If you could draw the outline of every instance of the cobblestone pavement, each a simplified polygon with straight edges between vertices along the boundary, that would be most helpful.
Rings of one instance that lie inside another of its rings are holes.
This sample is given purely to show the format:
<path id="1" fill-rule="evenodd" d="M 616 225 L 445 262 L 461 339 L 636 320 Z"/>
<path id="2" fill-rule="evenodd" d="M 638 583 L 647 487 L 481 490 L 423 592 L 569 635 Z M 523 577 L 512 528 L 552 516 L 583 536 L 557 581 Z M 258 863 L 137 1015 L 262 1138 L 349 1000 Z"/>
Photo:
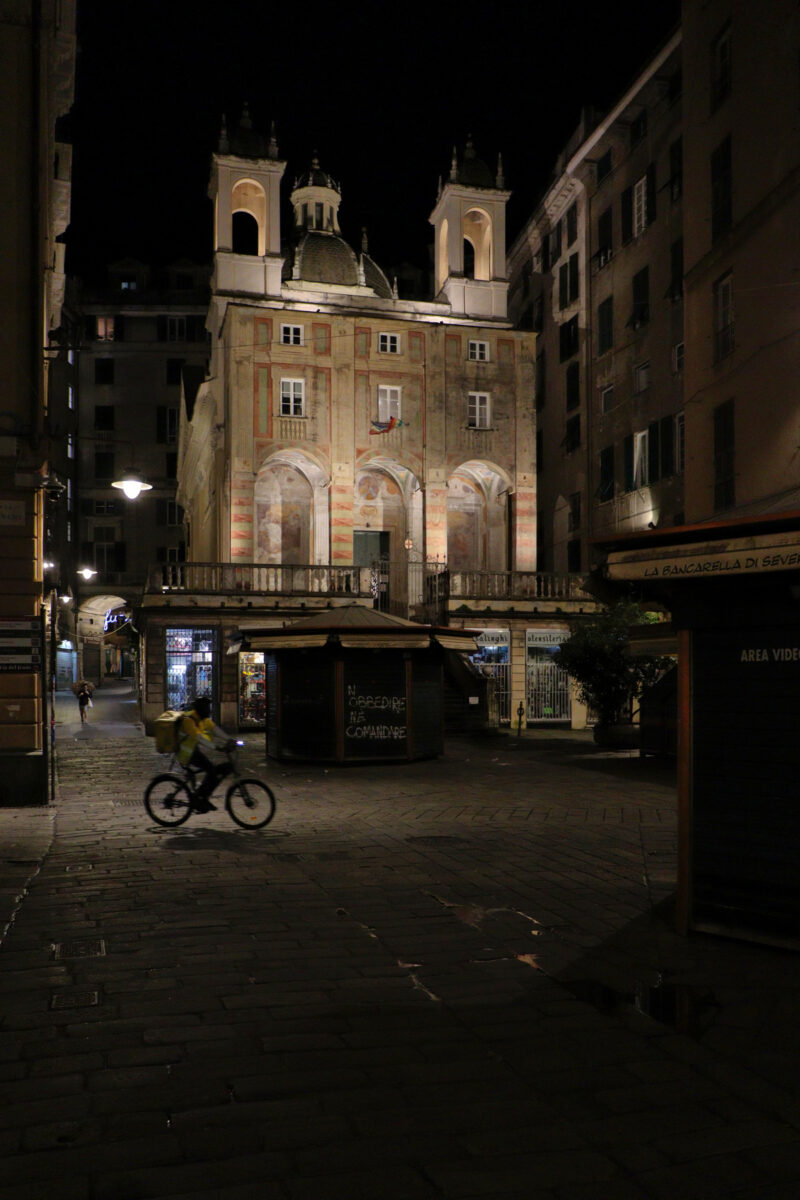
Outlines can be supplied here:
<path id="1" fill-rule="evenodd" d="M 97 692 L 88 727 L 80 729 L 71 697 L 58 701 L 58 804 L 51 810 L 0 810 L 2 857 L 0 984 L 0 1200 L 311 1200 L 478 1200 L 616 1200 L 733 1197 L 779 1200 L 800 1195 L 799 1041 L 796 1024 L 800 961 L 792 954 L 705 937 L 676 938 L 668 922 L 675 867 L 674 785 L 668 770 L 634 756 L 599 756 L 584 735 L 509 737 L 448 743 L 445 757 L 429 763 L 343 769 L 265 764 L 262 736 L 250 735 L 244 759 L 273 785 L 280 805 L 274 822 L 262 832 L 241 831 L 220 810 L 171 831 L 152 826 L 141 805 L 142 786 L 162 764 L 135 723 L 135 708 L 119 685 Z"/>

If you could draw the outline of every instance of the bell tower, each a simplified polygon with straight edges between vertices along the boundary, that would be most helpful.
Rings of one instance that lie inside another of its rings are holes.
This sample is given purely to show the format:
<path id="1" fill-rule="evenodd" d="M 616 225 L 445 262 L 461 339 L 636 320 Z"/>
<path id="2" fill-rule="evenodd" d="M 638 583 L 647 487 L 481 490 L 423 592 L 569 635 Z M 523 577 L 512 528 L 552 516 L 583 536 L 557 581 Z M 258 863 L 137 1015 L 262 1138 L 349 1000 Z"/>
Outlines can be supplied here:
<path id="1" fill-rule="evenodd" d="M 274 124 L 268 139 L 253 129 L 248 107 L 246 103 L 237 128 L 231 136 L 223 119 L 218 147 L 212 158 L 212 169 L 209 192 L 214 208 L 214 245 L 215 263 L 211 289 L 217 292 L 280 296 L 282 267 L 280 223 L 280 182 L 287 163 L 279 159 Z"/>
<path id="2" fill-rule="evenodd" d="M 435 294 L 448 300 L 454 313 L 467 316 L 505 319 L 507 315 L 506 240 L 506 206 L 511 193 L 505 189 L 500 155 L 495 176 L 476 155 L 472 142 L 469 138 L 460 163 L 454 146 L 449 176 L 444 186 L 440 184 L 437 202 L 430 219 L 435 229 Z"/>

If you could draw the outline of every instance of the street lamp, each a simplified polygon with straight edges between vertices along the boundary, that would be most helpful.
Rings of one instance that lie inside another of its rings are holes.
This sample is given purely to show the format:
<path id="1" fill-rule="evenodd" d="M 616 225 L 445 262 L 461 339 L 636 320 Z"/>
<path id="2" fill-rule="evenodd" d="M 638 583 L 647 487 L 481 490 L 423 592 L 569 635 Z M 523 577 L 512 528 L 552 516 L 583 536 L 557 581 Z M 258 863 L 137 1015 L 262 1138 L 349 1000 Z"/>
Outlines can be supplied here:
<path id="1" fill-rule="evenodd" d="M 79 569 L 77 573 L 87 582 L 93 578 L 97 574 L 97 570 L 87 566 Z"/>
<path id="2" fill-rule="evenodd" d="M 134 500 L 144 491 L 152 490 L 152 485 L 144 481 L 136 470 L 130 469 L 123 471 L 121 479 L 112 482 L 111 486 L 115 488 L 123 491 L 127 498 Z"/>

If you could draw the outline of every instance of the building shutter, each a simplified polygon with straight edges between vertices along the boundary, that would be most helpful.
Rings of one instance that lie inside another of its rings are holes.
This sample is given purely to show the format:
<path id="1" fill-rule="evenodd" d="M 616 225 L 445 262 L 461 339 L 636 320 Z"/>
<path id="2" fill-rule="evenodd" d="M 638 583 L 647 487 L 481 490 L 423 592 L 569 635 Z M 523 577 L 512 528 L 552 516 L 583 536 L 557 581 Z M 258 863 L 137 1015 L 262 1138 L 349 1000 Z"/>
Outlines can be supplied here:
<path id="1" fill-rule="evenodd" d="M 660 477 L 660 464 L 659 441 L 660 425 L 659 421 L 654 421 L 649 424 L 648 431 L 648 480 L 651 484 L 657 481 Z"/>
<path id="2" fill-rule="evenodd" d="M 661 418 L 660 427 L 661 476 L 666 478 L 674 474 L 674 419 L 672 415 Z"/>
<path id="3" fill-rule="evenodd" d="M 646 196 L 647 214 L 646 221 L 649 226 L 656 218 L 656 168 L 654 162 L 647 167 L 646 178 Z"/>
<path id="4" fill-rule="evenodd" d="M 624 438 L 623 445 L 623 457 L 624 491 L 630 491 L 634 489 L 634 439 L 631 433 Z"/>
<path id="5" fill-rule="evenodd" d="M 623 192 L 621 198 L 621 235 L 623 244 L 629 242 L 633 236 L 633 191 L 632 187 L 628 187 Z"/>

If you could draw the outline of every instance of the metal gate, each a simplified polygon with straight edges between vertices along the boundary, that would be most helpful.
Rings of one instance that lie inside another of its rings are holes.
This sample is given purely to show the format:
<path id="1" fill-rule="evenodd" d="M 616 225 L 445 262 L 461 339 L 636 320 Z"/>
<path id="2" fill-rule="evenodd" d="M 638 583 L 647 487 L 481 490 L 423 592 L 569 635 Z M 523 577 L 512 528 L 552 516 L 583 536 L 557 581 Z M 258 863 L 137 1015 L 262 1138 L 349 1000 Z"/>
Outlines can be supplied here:
<path id="1" fill-rule="evenodd" d="M 510 679 L 508 662 L 484 663 L 481 669 L 493 679 L 498 709 L 498 718 L 501 723 L 510 723 Z"/>
<path id="2" fill-rule="evenodd" d="M 166 647 L 167 707 L 175 710 L 187 708 L 192 698 L 198 695 L 208 695 L 216 700 L 216 677 L 215 630 L 209 629 L 191 628 L 167 628 L 166 633 Z"/>
<path id="3" fill-rule="evenodd" d="M 533 646 L 529 644 L 527 648 L 527 677 L 526 681 L 528 722 L 569 721 L 571 717 L 570 683 L 568 674 L 554 662 L 552 655 L 558 647 Z"/>

